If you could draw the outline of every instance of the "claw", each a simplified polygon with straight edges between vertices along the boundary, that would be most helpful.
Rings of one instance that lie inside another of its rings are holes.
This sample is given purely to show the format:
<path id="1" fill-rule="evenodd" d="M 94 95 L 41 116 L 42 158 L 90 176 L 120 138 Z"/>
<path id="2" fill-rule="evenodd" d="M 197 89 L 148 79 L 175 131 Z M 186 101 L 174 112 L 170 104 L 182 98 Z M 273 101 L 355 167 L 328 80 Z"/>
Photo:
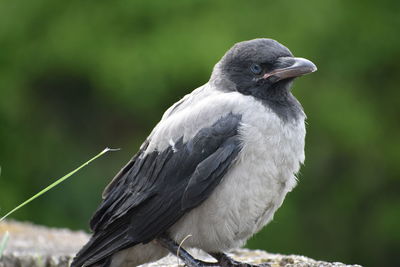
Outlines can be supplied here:
<path id="1" fill-rule="evenodd" d="M 239 262 L 231 258 L 225 254 L 223 253 L 211 253 L 212 256 L 216 259 L 217 259 L 221 267 L 271 267 L 268 263 L 264 263 L 257 265 L 247 263 Z"/>
<path id="2" fill-rule="evenodd" d="M 206 262 L 196 259 L 192 256 L 184 249 L 178 245 L 175 241 L 164 235 L 158 238 L 157 239 L 160 244 L 167 249 L 172 253 L 177 256 L 184 262 L 187 267 L 270 267 L 269 263 L 264 263 L 259 265 L 255 265 L 236 261 L 223 253 L 210 253 L 210 255 L 217 259 L 218 263 Z"/>
<path id="3" fill-rule="evenodd" d="M 176 255 L 184 262 L 186 266 L 191 267 L 217 267 L 221 266 L 217 263 L 214 263 L 206 262 L 196 259 L 192 256 L 184 249 L 181 247 L 174 241 L 166 236 L 162 236 L 157 239 L 159 243 L 175 255 Z"/>

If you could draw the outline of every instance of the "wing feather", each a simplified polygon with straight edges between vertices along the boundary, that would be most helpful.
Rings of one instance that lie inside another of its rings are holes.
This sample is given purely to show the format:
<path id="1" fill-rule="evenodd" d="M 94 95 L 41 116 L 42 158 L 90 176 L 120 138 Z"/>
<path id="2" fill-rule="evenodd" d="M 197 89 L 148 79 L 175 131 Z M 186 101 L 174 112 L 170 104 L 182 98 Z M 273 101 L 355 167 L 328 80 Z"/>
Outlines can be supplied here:
<path id="1" fill-rule="evenodd" d="M 237 131 L 241 120 L 241 116 L 229 113 L 217 120 L 212 126 L 203 128 L 191 139 L 184 142 L 182 137 L 174 143 L 174 147 L 169 147 L 162 151 L 155 151 L 145 154 L 146 143 L 139 152 L 117 175 L 105 191 L 105 198 L 92 218 L 90 225 L 94 232 L 92 238 L 77 255 L 71 266 L 89 265 L 103 260 L 118 251 L 130 246 L 148 242 L 166 231 L 187 212 L 202 203 L 219 183 L 235 159 L 240 150 L 240 143 Z"/>

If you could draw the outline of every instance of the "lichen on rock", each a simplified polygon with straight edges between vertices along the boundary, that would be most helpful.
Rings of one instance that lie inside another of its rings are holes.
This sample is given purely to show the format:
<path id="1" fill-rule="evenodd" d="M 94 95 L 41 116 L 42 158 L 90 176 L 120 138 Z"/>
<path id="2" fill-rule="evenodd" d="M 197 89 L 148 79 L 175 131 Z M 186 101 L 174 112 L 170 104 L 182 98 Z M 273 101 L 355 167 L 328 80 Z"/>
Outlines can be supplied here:
<path id="1" fill-rule="evenodd" d="M 8 231 L 10 235 L 6 247 L 0 260 L 0 267 L 68 267 L 75 253 L 86 243 L 89 238 L 88 234 L 82 231 L 73 231 L 66 229 L 58 229 L 35 225 L 30 223 L 11 221 L 0 222 L 0 239 Z M 229 254 L 237 260 L 250 263 L 257 264 L 267 262 L 273 267 L 328 267 L 361 266 L 359 265 L 348 265 L 336 262 L 332 263 L 314 260 L 304 256 L 272 254 L 264 251 L 258 250 L 238 249 Z M 170 267 L 183 266 L 182 262 L 172 254 L 156 262 L 146 264 L 141 267 Z M 192 253 L 197 257 L 207 260 L 213 260 L 199 250 L 193 250 Z"/>

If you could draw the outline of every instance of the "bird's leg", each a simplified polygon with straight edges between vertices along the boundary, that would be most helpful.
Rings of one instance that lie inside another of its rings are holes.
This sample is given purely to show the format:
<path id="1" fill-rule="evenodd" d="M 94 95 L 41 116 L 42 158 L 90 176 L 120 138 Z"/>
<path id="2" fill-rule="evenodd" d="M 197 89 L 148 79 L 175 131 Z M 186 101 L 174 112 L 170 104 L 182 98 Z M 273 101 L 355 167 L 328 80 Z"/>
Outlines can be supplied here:
<path id="1" fill-rule="evenodd" d="M 196 259 L 174 241 L 165 235 L 158 238 L 157 239 L 159 243 L 173 254 L 177 256 L 189 267 L 210 267 L 214 266 L 215 267 L 220 265 L 218 263 L 214 263 L 206 262 Z"/>
<path id="2" fill-rule="evenodd" d="M 231 258 L 225 254 L 223 253 L 210 253 L 210 255 L 214 257 L 218 262 L 221 267 L 269 267 L 271 266 L 267 263 L 265 263 L 257 265 L 239 262 Z"/>

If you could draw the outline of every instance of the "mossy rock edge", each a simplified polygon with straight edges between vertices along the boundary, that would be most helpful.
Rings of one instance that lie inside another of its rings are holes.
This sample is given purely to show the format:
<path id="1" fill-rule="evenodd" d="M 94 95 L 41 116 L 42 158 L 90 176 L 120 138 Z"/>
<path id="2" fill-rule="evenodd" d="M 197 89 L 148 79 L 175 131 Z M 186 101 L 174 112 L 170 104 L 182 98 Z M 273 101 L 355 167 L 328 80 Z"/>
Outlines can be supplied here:
<path id="1" fill-rule="evenodd" d="M 0 222 L 0 240 L 8 230 L 9 234 L 9 239 L 0 262 L 0 267 L 68 267 L 75 253 L 87 242 L 89 235 L 82 231 L 73 231 L 66 229 L 62 229 L 50 228 L 25 222 L 10 221 Z M 272 267 L 328 267 L 361 266 L 359 265 L 347 265 L 342 263 L 336 262 L 331 263 L 322 261 L 317 261 L 304 256 L 273 254 L 258 250 L 238 249 L 229 254 L 237 260 L 256 264 L 265 262 L 269 263 Z M 182 262 L 177 259 L 174 255 L 170 255 L 156 262 L 143 265 L 143 267 L 162 267 L 183 266 Z M 197 257 L 207 260 L 212 260 L 200 251 L 195 250 L 191 252 Z"/>

